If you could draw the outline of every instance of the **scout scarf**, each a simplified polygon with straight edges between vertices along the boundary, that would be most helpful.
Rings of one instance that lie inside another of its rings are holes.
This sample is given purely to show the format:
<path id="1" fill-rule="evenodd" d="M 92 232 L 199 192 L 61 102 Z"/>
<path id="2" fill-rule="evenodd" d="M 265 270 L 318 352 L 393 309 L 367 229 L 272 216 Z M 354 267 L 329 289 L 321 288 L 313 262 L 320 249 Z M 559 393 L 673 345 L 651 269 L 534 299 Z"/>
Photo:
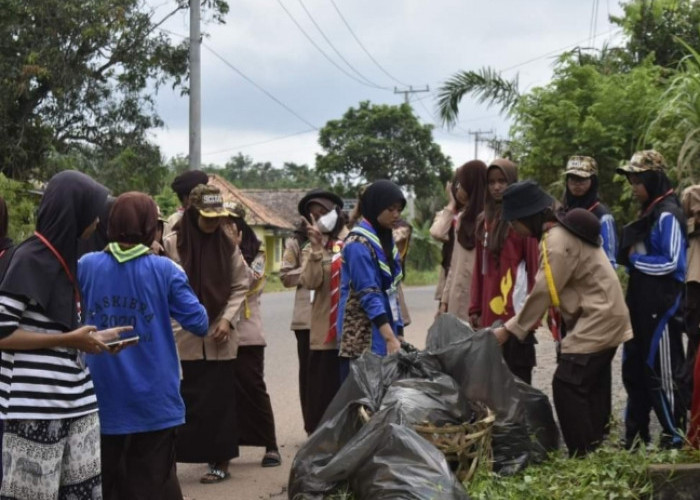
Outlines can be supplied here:
<path id="1" fill-rule="evenodd" d="M 375 230 L 369 222 L 364 218 L 351 230 L 351 234 L 357 234 L 362 236 L 367 239 L 373 250 L 376 256 L 382 279 L 382 283 L 384 291 L 392 291 L 397 288 L 403 276 L 398 249 L 392 239 L 392 260 L 394 264 L 394 273 L 392 274 L 391 268 L 389 262 Z"/>
<path id="2" fill-rule="evenodd" d="M 332 253 L 331 262 L 330 285 L 330 302 L 329 329 L 326 337 L 323 343 L 328 343 L 335 342 L 337 337 L 337 321 L 338 307 L 340 295 L 340 284 L 342 261 L 342 256 L 341 251 L 343 246 L 343 242 L 339 240 L 329 240 L 327 244 L 327 249 Z"/>

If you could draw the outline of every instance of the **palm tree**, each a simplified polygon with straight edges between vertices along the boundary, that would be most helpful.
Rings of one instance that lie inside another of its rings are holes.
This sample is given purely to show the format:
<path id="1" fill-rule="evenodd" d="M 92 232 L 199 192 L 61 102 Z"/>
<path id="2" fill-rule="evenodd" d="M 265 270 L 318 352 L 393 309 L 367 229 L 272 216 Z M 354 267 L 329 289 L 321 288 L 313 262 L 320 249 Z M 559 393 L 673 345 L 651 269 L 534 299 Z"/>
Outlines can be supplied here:
<path id="1" fill-rule="evenodd" d="M 457 122 L 459 102 L 467 94 L 473 94 L 479 103 L 485 103 L 489 106 L 496 105 L 500 106 L 501 112 L 508 113 L 512 112 L 520 96 L 518 88 L 518 76 L 509 81 L 503 78 L 499 72 L 489 67 L 485 67 L 477 71 L 462 71 L 455 74 L 450 78 L 439 88 L 438 99 L 438 110 L 443 123 L 451 127 Z"/>

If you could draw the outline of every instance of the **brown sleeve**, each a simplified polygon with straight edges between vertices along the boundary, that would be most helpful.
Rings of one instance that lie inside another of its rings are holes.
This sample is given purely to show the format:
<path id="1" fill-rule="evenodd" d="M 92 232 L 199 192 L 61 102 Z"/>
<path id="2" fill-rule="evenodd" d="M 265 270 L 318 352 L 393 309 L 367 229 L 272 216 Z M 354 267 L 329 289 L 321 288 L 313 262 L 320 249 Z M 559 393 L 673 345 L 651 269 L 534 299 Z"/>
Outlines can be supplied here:
<path id="1" fill-rule="evenodd" d="M 280 268 L 280 279 L 284 286 L 289 288 L 298 286 L 301 272 L 301 253 L 298 242 L 295 238 L 287 238 Z"/>
<path id="2" fill-rule="evenodd" d="M 237 246 L 232 256 L 232 273 L 233 277 L 231 287 L 231 293 L 228 301 L 221 318 L 225 319 L 234 326 L 238 319 L 239 314 L 245 300 L 247 292 L 250 286 L 250 277 L 248 267 L 239 248 Z"/>
<path id="3" fill-rule="evenodd" d="M 435 239 L 442 242 L 448 241 L 448 235 L 455 214 L 449 209 L 445 208 L 436 214 L 430 229 L 430 235 Z"/>
<path id="4" fill-rule="evenodd" d="M 300 285 L 305 288 L 311 290 L 315 290 L 321 287 L 323 283 L 323 251 L 317 252 L 311 250 L 311 245 L 307 245 L 302 252 L 302 258 L 301 273 L 299 281 Z"/>

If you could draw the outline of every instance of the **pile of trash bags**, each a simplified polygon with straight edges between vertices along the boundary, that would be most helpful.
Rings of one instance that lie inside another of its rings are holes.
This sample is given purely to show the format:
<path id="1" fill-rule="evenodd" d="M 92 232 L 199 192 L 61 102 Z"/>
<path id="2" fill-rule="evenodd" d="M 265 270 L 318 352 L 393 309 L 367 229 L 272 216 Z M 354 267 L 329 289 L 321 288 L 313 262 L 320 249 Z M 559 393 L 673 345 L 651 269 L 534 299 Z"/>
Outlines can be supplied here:
<path id="1" fill-rule="evenodd" d="M 434 425 L 459 424 L 477 419 L 474 402 L 484 403 L 496 416 L 492 434 L 493 470 L 504 475 L 514 474 L 530 464 L 540 462 L 559 445 L 559 434 L 547 396 L 513 376 L 503 360 L 500 346 L 489 330 L 474 331 L 451 314 L 440 315 L 429 331 L 424 351 L 402 352 L 383 358 L 367 353 L 352 363 L 350 373 L 326 411 L 319 426 L 297 453 L 290 473 L 288 493 L 290 499 L 321 499 L 342 489 L 350 490 L 356 499 L 469 499 L 468 494 L 451 469 L 444 456 L 436 447 L 413 430 L 412 425 L 428 422 Z M 371 417 L 367 423 L 360 416 L 360 407 L 364 407 Z"/>

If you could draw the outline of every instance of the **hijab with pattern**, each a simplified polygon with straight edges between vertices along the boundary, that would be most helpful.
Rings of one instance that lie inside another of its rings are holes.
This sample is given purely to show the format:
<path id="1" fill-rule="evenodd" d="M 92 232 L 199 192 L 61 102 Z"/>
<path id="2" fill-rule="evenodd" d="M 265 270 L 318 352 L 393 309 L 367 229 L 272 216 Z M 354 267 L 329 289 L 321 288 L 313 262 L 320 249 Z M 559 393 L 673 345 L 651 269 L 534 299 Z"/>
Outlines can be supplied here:
<path id="1" fill-rule="evenodd" d="M 105 203 L 108 193 L 107 189 L 83 173 L 68 170 L 59 173 L 52 177 L 47 186 L 38 210 L 36 229 L 54 248 L 63 259 L 71 275 L 75 279 L 77 266 L 78 242 L 82 234 L 98 217 Z M 68 330 L 78 328 L 77 305 L 75 301 L 74 284 L 58 259 L 46 245 L 36 236 L 31 236 L 16 248 L 0 287 L 3 293 L 31 298 L 37 302 L 47 317 Z"/>
<path id="2" fill-rule="evenodd" d="M 478 215 L 483 211 L 486 188 L 486 175 L 487 167 L 485 163 L 479 160 L 473 160 L 464 164 L 458 171 L 458 181 L 460 185 L 468 194 L 468 202 L 459 219 L 459 228 L 457 232 L 457 240 L 462 247 L 468 250 L 474 249 L 476 245 L 476 224 Z"/>

